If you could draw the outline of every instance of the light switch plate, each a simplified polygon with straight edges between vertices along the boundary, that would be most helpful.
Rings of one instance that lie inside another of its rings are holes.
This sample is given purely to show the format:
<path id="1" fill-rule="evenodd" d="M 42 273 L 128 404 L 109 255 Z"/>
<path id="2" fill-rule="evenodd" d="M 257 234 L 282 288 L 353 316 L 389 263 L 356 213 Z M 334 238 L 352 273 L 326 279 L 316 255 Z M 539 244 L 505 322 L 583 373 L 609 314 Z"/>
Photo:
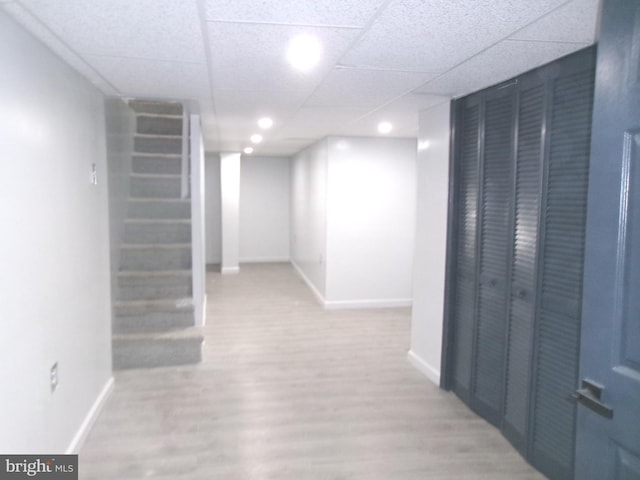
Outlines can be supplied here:
<path id="1" fill-rule="evenodd" d="M 57 388 L 59 380 L 58 375 L 58 364 L 56 361 L 51 368 L 50 371 L 50 382 L 51 392 L 53 393 Z"/>

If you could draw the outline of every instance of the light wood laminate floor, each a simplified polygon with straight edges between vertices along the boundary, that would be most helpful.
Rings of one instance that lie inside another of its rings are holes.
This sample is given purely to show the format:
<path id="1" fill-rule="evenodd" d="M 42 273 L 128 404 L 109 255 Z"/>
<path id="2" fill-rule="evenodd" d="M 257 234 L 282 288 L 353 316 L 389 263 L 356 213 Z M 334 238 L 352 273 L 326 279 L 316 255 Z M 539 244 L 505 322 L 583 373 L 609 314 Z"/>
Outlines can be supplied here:
<path id="1" fill-rule="evenodd" d="M 207 274 L 209 302 L 204 362 L 195 366 L 116 372 L 114 392 L 80 453 L 80 478 L 84 480 L 110 479 L 235 480 L 395 480 L 458 479 L 527 480 L 544 479 L 511 448 L 498 431 L 467 409 L 455 396 L 437 388 L 407 362 L 410 328 L 410 309 L 323 311 L 289 264 L 242 265 L 240 275 Z"/>

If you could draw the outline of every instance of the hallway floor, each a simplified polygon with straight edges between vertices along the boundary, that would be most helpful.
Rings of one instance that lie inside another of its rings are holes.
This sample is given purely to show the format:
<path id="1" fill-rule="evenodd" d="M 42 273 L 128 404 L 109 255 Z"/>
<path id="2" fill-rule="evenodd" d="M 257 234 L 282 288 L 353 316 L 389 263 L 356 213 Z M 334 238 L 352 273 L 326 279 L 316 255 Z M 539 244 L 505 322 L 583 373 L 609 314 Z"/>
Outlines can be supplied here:
<path id="1" fill-rule="evenodd" d="M 80 480 L 127 480 L 152 478 L 170 480 L 414 480 L 441 479 L 539 480 L 545 478 L 529 466 L 496 430 L 466 408 L 454 395 L 441 391 L 408 363 L 410 309 L 323 311 L 290 265 L 284 264 L 242 265 L 240 275 L 207 274 L 208 310 L 203 364 L 192 366 L 115 372 L 115 389 L 80 454 Z"/>

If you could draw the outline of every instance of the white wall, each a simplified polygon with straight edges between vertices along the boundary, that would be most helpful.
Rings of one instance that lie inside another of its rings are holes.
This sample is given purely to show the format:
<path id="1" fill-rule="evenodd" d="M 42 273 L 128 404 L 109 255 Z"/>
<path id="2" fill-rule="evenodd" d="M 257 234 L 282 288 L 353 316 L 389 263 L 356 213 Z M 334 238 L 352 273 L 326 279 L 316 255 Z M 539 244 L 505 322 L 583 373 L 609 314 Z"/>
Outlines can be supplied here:
<path id="1" fill-rule="evenodd" d="M 238 204 L 238 262 L 255 262 L 290 261 L 290 181 L 291 159 L 283 157 L 258 157 L 242 156 L 240 164 L 240 186 Z M 220 154 L 207 152 L 205 162 L 205 195 L 206 251 L 208 264 L 217 264 L 222 262 L 222 215 Z"/>
<path id="2" fill-rule="evenodd" d="M 413 302 L 410 361 L 434 382 L 439 383 L 441 368 L 442 336 L 444 297 L 449 176 L 450 107 L 448 101 L 420 114 L 419 122 L 418 155 L 418 193 L 416 243 L 414 270 L 414 298 Z"/>
<path id="3" fill-rule="evenodd" d="M 240 168 L 241 157 L 240 153 L 220 153 L 220 160 L 221 204 L 221 222 L 222 256 L 221 269 L 222 273 L 239 273 L 239 213 L 240 191 Z"/>
<path id="4" fill-rule="evenodd" d="M 0 380 L 0 451 L 4 453 L 53 453 L 67 450 L 98 400 L 110 385 L 111 371 L 110 275 L 106 153 L 105 147 L 104 98 L 97 90 L 0 12 L 0 57 L 2 61 L 0 84 L 0 188 L 2 195 L 0 206 L 2 268 L 0 272 Z M 55 361 L 60 366 L 58 391 L 50 392 L 49 371 Z M 91 163 L 97 165 L 98 185 L 90 184 Z"/>
<path id="5" fill-rule="evenodd" d="M 192 288 L 194 307 L 195 325 L 204 325 L 206 314 L 206 233 L 205 210 L 205 164 L 204 147 L 201 126 L 200 116 L 192 113 L 189 118 L 190 146 L 190 161 L 191 227 L 192 273 Z"/>
<path id="6" fill-rule="evenodd" d="M 207 153 L 205 156 L 205 226 L 206 264 L 220 264 L 222 260 L 221 219 L 221 196 L 220 173 L 220 158 L 218 154 L 213 154 Z"/>
<path id="7" fill-rule="evenodd" d="M 239 254 L 240 262 L 278 262 L 290 260 L 289 238 L 290 190 L 290 159 L 282 157 L 259 157 L 243 156 L 241 161 L 240 194 Z"/>
<path id="8" fill-rule="evenodd" d="M 328 155 L 328 141 L 325 139 L 299 153 L 292 159 L 291 174 L 291 258 L 294 266 L 305 280 L 319 300 L 323 302 L 326 288 L 325 253 L 326 253 L 327 181 Z"/>
<path id="9" fill-rule="evenodd" d="M 326 307 L 382 307 L 411 305 L 412 289 L 412 272 L 415 223 L 415 203 L 416 139 L 329 137 L 328 144 L 327 240 L 327 283 L 325 299 Z"/>

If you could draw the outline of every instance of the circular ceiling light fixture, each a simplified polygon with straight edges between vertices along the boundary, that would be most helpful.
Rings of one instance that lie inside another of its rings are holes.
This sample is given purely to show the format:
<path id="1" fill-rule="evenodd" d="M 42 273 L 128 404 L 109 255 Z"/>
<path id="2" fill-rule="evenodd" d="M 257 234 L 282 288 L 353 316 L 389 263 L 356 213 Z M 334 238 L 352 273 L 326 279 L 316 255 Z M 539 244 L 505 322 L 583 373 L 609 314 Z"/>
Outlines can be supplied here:
<path id="1" fill-rule="evenodd" d="M 378 128 L 378 132 L 382 134 L 386 134 L 390 133 L 393 128 L 392 124 L 386 121 L 384 122 L 379 123 Z"/>
<path id="2" fill-rule="evenodd" d="M 267 117 L 262 117 L 264 118 L 260 118 L 258 122 L 258 126 L 262 129 L 269 129 L 273 125 L 273 121 L 271 118 Z"/>
<path id="3" fill-rule="evenodd" d="M 254 150 L 253 147 L 247 147 L 244 149 L 244 153 L 247 154 L 252 154 Z"/>
<path id="4" fill-rule="evenodd" d="M 310 70 L 319 63 L 322 51 L 321 45 L 318 39 L 314 36 L 307 34 L 302 34 L 291 39 L 287 52 L 287 59 L 294 68 L 301 71 L 308 71 Z"/>
<path id="5" fill-rule="evenodd" d="M 255 134 L 250 137 L 251 142 L 255 144 L 259 144 L 263 139 L 262 135 L 258 134 Z"/>

